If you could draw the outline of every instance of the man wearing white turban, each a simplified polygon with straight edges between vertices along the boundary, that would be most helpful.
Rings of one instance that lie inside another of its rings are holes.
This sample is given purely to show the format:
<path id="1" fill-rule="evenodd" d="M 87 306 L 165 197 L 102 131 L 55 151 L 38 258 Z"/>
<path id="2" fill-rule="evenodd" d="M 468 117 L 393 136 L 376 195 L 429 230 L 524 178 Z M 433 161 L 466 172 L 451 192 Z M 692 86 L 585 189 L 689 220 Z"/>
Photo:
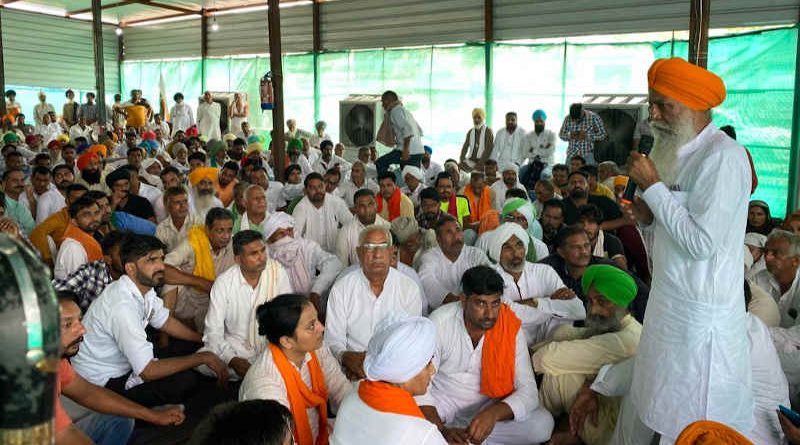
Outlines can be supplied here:
<path id="1" fill-rule="evenodd" d="M 402 177 L 406 185 L 400 191 L 409 197 L 416 208 L 420 207 L 420 200 L 419 195 L 424 188 L 424 175 L 421 169 L 415 166 L 407 165 L 402 169 Z"/>
<path id="2" fill-rule="evenodd" d="M 291 216 L 283 212 L 277 212 L 264 222 L 264 237 L 268 245 L 268 253 L 271 258 L 279 262 L 287 270 L 294 293 L 308 295 L 310 300 L 319 308 L 324 308 L 321 298 L 326 295 L 343 266 L 336 256 L 325 251 L 314 241 L 302 238 L 294 238 L 294 220 Z"/>
<path id="3" fill-rule="evenodd" d="M 412 397 L 425 394 L 435 371 L 433 360 L 436 345 L 436 329 L 433 322 L 423 317 L 407 317 L 390 315 L 376 327 L 375 333 L 369 342 L 364 363 L 366 378 L 360 384 L 357 393 L 351 393 L 344 401 L 339 411 L 331 441 L 333 445 L 380 443 L 386 445 L 403 444 L 442 445 L 447 443 L 434 425 L 426 419 Z"/>
<path id="4" fill-rule="evenodd" d="M 554 269 L 548 265 L 527 262 L 525 258 L 529 239 L 526 232 L 517 223 L 504 223 L 492 232 L 490 239 L 489 258 L 496 262 L 495 268 L 503 279 L 505 284 L 503 294 L 504 300 L 519 303 L 511 306 L 522 321 L 529 347 L 550 338 L 555 329 L 563 324 L 571 324 L 572 321 L 585 319 L 586 313 L 583 304 L 573 291 L 566 287 Z"/>
<path id="5" fill-rule="evenodd" d="M 519 189 L 523 191 L 527 194 L 527 191 L 524 186 L 520 183 L 518 178 L 519 168 L 514 162 L 508 162 L 500 165 L 500 170 L 502 177 L 502 181 L 497 181 L 492 184 L 491 189 L 494 193 L 494 200 L 493 207 L 498 211 L 502 210 L 503 204 L 506 200 L 506 192 L 511 189 Z"/>

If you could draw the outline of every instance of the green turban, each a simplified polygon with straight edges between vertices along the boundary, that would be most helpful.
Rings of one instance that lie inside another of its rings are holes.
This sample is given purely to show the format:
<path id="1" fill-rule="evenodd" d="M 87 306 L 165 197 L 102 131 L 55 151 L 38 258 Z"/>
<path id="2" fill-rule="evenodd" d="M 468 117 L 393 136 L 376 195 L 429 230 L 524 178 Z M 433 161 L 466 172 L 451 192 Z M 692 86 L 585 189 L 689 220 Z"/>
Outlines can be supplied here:
<path id="1" fill-rule="evenodd" d="M 589 289 L 593 287 L 599 293 L 616 305 L 624 308 L 628 306 L 635 297 L 637 293 L 637 286 L 633 278 L 626 272 L 614 266 L 605 264 L 590 265 L 586 270 L 582 278 L 582 288 L 584 295 L 588 294 Z"/>
<path id="2" fill-rule="evenodd" d="M 303 146 L 302 140 L 294 138 L 296 139 L 292 139 L 288 142 L 287 151 L 294 149 L 295 149 L 302 152 L 304 147 Z"/>
<path id="3" fill-rule="evenodd" d="M 208 142 L 206 147 L 209 157 L 214 158 L 219 151 L 227 149 L 227 144 L 224 142 L 217 139 L 213 139 Z"/>
<path id="4" fill-rule="evenodd" d="M 3 137 L 3 142 L 6 143 L 18 142 L 20 140 L 19 139 L 18 135 L 14 132 L 7 132 Z"/>

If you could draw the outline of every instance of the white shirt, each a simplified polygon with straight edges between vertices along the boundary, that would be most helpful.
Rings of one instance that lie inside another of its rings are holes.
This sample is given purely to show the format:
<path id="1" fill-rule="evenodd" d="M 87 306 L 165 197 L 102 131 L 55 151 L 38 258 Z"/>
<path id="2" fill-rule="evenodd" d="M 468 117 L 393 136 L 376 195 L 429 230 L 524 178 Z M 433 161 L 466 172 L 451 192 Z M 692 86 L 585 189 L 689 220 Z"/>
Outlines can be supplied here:
<path id="1" fill-rule="evenodd" d="M 76 271 L 82 265 L 88 262 L 88 257 L 86 251 L 80 242 L 71 238 L 64 238 L 58 251 L 54 265 L 54 278 L 59 279 L 64 279 Z"/>
<path id="2" fill-rule="evenodd" d="M 76 124 L 69 128 L 69 134 L 71 141 L 75 141 L 79 137 L 85 137 L 90 144 L 92 140 L 92 127 L 89 125 L 87 125 L 83 128 L 81 128 L 80 124 Z"/>
<path id="3" fill-rule="evenodd" d="M 255 357 L 255 361 L 246 374 L 239 391 L 239 400 L 275 400 L 291 410 L 285 382 L 274 361 L 270 347 L 266 348 L 263 352 Z M 324 345 L 315 351 L 324 377 L 325 385 L 328 391 L 328 400 L 336 406 L 340 405 L 348 394 L 353 390 L 353 386 L 346 378 L 340 368 L 338 363 Z M 312 434 L 315 442 L 319 432 L 319 416 L 317 408 L 308 408 L 307 413 L 308 419 Z M 307 353 L 299 372 L 304 383 L 311 389 L 311 377 L 308 364 L 312 355 Z M 291 365 L 298 368 L 290 361 Z"/>
<path id="4" fill-rule="evenodd" d="M 452 262 L 445 256 L 440 247 L 434 247 L 425 252 L 420 259 L 419 274 L 428 299 L 427 303 L 431 311 L 441 306 L 443 301 L 448 294 L 461 295 L 461 279 L 464 272 L 472 267 L 480 265 L 488 265 L 489 261 L 485 253 L 478 248 L 464 245 L 456 261 Z"/>
<path id="5" fill-rule="evenodd" d="M 267 211 L 270 213 L 275 213 L 278 208 L 282 208 L 286 206 L 286 201 L 283 197 L 283 191 L 284 187 L 283 183 L 276 181 L 268 181 L 268 189 L 266 190 L 267 202 Z"/>
<path id="6" fill-rule="evenodd" d="M 221 140 L 220 121 L 221 108 L 219 104 L 215 102 L 209 103 L 203 101 L 198 105 L 197 112 L 197 125 L 199 133 L 206 136 L 209 140 L 214 139 Z"/>
<path id="7" fill-rule="evenodd" d="M 43 119 L 44 115 L 45 115 L 51 112 L 56 113 L 54 108 L 51 104 L 44 102 L 46 103 L 38 102 L 34 107 L 34 120 L 36 125 L 42 124 Z"/>
<path id="8" fill-rule="evenodd" d="M 303 289 L 298 289 L 295 283 L 291 282 L 292 276 L 289 275 L 291 288 L 294 292 L 304 294 L 308 292 L 323 295 L 329 291 L 333 283 L 343 268 L 342 265 L 336 256 L 323 250 L 317 243 L 307 239 L 299 238 L 294 239 L 301 247 L 306 271 L 311 281 L 309 290 Z M 274 243 L 268 246 L 267 251 L 271 258 L 276 258 L 280 248 Z M 288 266 L 285 266 L 289 272 Z"/>
<path id="9" fill-rule="evenodd" d="M 167 216 L 163 201 L 163 192 L 156 187 L 153 186 L 140 181 L 139 190 L 138 195 L 148 200 L 152 204 L 157 221 L 163 221 Z"/>
<path id="10" fill-rule="evenodd" d="M 195 125 L 195 121 L 192 108 L 184 102 L 174 104 L 170 112 L 170 122 L 172 125 L 172 137 L 178 131 L 183 131 Z"/>
<path id="11" fill-rule="evenodd" d="M 552 130 L 544 129 L 540 134 L 536 134 L 535 130 L 528 133 L 526 137 L 527 141 L 527 149 L 525 152 L 526 157 L 532 161 L 537 155 L 542 162 L 551 167 L 555 162 L 554 157 L 556 146 L 556 134 Z"/>
<path id="12" fill-rule="evenodd" d="M 750 342 L 750 349 L 752 369 L 752 388 L 755 405 L 754 413 L 755 425 L 752 431 L 745 435 L 756 444 L 779 445 L 786 443 L 778 418 L 776 411 L 778 405 L 790 407 L 789 388 L 787 380 L 782 369 L 778 353 L 773 345 L 769 330 L 763 322 L 752 314 L 747 314 L 747 331 Z"/>
<path id="13" fill-rule="evenodd" d="M 96 385 L 104 386 L 109 379 L 119 377 L 131 372 L 126 386 L 127 390 L 143 382 L 138 376 L 154 358 L 152 343 L 148 342 L 145 327 L 149 325 L 159 330 L 169 319 L 169 311 L 152 288 L 144 296 L 127 275 L 123 275 L 120 279 L 109 284 L 95 301 L 90 306 L 82 321 L 86 331 L 78 354 L 71 359 L 72 366 L 86 380 Z"/>
<path id="14" fill-rule="evenodd" d="M 403 150 L 405 138 L 411 137 L 409 144 L 409 155 L 421 154 L 425 151 L 421 141 L 422 131 L 412 114 L 402 105 L 398 103 L 387 112 L 395 139 L 395 150 Z"/>
<path id="15" fill-rule="evenodd" d="M 365 351 L 375 328 L 388 314 L 397 312 L 415 316 L 421 316 L 423 302 L 417 285 L 412 280 L 395 269 L 389 267 L 389 272 L 385 280 L 382 292 L 379 296 L 375 296 L 371 289 L 368 281 L 360 268 L 339 278 L 332 288 L 328 298 L 325 337 L 325 343 L 329 346 L 332 353 L 340 360 L 343 353 L 347 351 Z"/>
<path id="16" fill-rule="evenodd" d="M 353 216 L 342 199 L 327 192 L 323 204 L 320 208 L 315 207 L 310 201 L 307 196 L 302 198 L 296 206 L 292 215 L 295 220 L 295 235 L 299 238 L 304 237 L 317 242 L 325 250 L 332 253 L 336 251 L 336 240 L 339 230 L 345 225 L 352 221 Z"/>
<path id="17" fill-rule="evenodd" d="M 492 399 L 480 392 L 483 347 L 485 337 L 481 338 L 475 348 L 464 324 L 462 302 L 454 302 L 444 305 L 429 316 L 437 328 L 437 348 L 436 355 L 439 359 L 439 365 L 426 394 L 416 397 L 418 405 L 435 406 L 442 420 L 447 424 L 468 424 L 486 403 Z M 509 406 L 514 414 L 514 422 L 526 421 L 532 411 L 539 407 L 539 400 L 537 388 L 523 330 L 519 329 L 516 338 L 516 344 L 514 382 L 514 391 L 502 401 Z"/>
<path id="18" fill-rule="evenodd" d="M 166 245 L 166 254 L 173 250 L 187 238 L 189 229 L 190 230 L 193 225 L 205 223 L 203 222 L 194 213 L 189 212 L 185 219 L 183 224 L 180 230 L 177 229 L 171 217 L 166 218 L 157 225 L 155 235 L 160 241 Z"/>
<path id="19" fill-rule="evenodd" d="M 330 161 L 327 162 L 320 156 L 315 160 L 312 166 L 313 170 L 319 173 L 324 176 L 327 171 L 332 168 L 338 165 L 341 174 L 341 178 L 344 178 L 351 169 L 351 165 L 349 162 L 342 158 L 333 154 Z"/>
<path id="20" fill-rule="evenodd" d="M 356 249 L 358 242 L 359 235 L 366 226 L 355 216 L 352 221 L 346 225 L 338 232 L 336 244 L 336 254 L 343 266 L 347 267 L 353 264 L 358 264 L 359 261 Z M 376 214 L 374 224 L 389 227 L 390 223 L 383 219 L 380 215 Z"/>
<path id="21" fill-rule="evenodd" d="M 42 124 L 35 127 L 34 132 L 42 136 L 42 142 L 43 146 L 47 146 L 47 144 L 53 140 L 62 133 L 61 127 L 58 123 L 54 123 L 54 122 L 47 125 Z"/>
<path id="22" fill-rule="evenodd" d="M 784 328 L 790 328 L 794 326 L 798 323 L 797 316 L 800 305 L 800 268 L 799 268 L 791 285 L 787 291 L 782 293 L 779 284 L 768 270 L 764 269 L 754 277 L 753 282 L 766 291 L 772 296 L 778 304 L 780 315 L 780 326 Z"/>
<path id="23" fill-rule="evenodd" d="M 497 161 L 500 168 L 504 162 L 513 162 L 519 165 L 523 159 L 523 154 L 527 152 L 527 137 L 526 130 L 517 126 L 513 133 L 509 133 L 507 129 L 504 127 L 497 131 L 494 141 L 494 148 L 490 157 Z"/>
<path id="24" fill-rule="evenodd" d="M 258 300 L 257 290 L 259 286 L 252 287 L 245 279 L 241 272 L 239 265 L 234 265 L 217 277 L 210 292 L 210 300 L 203 333 L 204 350 L 210 351 L 217 355 L 227 365 L 232 359 L 238 357 L 253 362 L 259 352 L 249 343 L 251 323 L 258 323 L 254 318 L 254 306 Z M 279 267 L 278 281 L 276 285 L 275 296 L 292 292 L 288 277 L 283 268 Z M 235 372 L 231 369 L 231 375 L 236 376 Z"/>
<path id="25" fill-rule="evenodd" d="M 420 167 L 423 172 L 424 181 L 423 182 L 425 186 L 429 187 L 433 187 L 435 184 L 436 178 L 443 170 L 441 165 L 431 160 L 428 168 L 425 168 L 424 165 L 420 164 Z"/>
<path id="26" fill-rule="evenodd" d="M 753 402 L 750 387 L 750 356 L 747 343 L 743 287 L 743 246 L 747 216 L 751 173 L 745 150 L 710 123 L 700 134 L 679 150 L 677 185 L 680 191 L 672 191 L 662 182 L 652 185 L 641 196 L 654 214 L 654 223 L 641 229 L 654 239 L 652 248 L 653 278 L 635 369 L 631 395 L 643 423 L 664 436 L 674 438 L 692 421 L 711 418 L 744 433 L 753 427 Z"/>
<path id="27" fill-rule="evenodd" d="M 372 408 L 362 401 L 357 392 L 353 391 L 344 401 L 338 412 L 334 430 L 330 439 L 332 445 L 373 444 L 392 445 L 446 445 L 447 443 L 435 425 L 425 419 L 411 416 L 379 411 Z"/>
<path id="28" fill-rule="evenodd" d="M 509 188 L 504 182 L 502 178 L 495 182 L 489 187 L 494 193 L 493 208 L 499 211 L 502 211 L 502 207 L 506 200 L 506 194 Z M 523 185 L 517 180 L 516 184 L 511 188 L 515 188 L 524 191 L 527 196 L 527 191 Z"/>
<path id="29" fill-rule="evenodd" d="M 360 187 L 354 184 L 351 179 L 343 180 L 338 187 L 339 192 L 349 208 L 355 208 L 354 199 L 354 195 L 358 190 L 366 188 L 372 191 L 377 195 L 379 192 L 379 186 L 372 178 L 365 178 L 364 182 Z"/>
<path id="30" fill-rule="evenodd" d="M 44 221 L 51 215 L 66 207 L 65 198 L 57 188 L 51 183 L 51 187 L 45 192 L 37 197 L 36 220 L 35 219 L 37 225 Z M 20 196 L 25 196 L 24 194 Z"/>
<path id="31" fill-rule="evenodd" d="M 498 264 L 494 266 L 504 281 L 504 290 L 503 297 L 506 302 L 514 302 L 511 307 L 523 323 L 522 327 L 526 334 L 528 345 L 532 345 L 548 339 L 558 326 L 577 320 L 585 320 L 586 312 L 581 300 L 576 297 L 568 300 L 554 300 L 549 297 L 557 290 L 565 287 L 561 279 L 553 268 L 548 265 L 526 262 L 525 267 L 519 280 L 515 282 L 512 275 L 508 273 Z M 537 308 L 515 303 L 521 300 L 532 299 L 537 299 Z"/>

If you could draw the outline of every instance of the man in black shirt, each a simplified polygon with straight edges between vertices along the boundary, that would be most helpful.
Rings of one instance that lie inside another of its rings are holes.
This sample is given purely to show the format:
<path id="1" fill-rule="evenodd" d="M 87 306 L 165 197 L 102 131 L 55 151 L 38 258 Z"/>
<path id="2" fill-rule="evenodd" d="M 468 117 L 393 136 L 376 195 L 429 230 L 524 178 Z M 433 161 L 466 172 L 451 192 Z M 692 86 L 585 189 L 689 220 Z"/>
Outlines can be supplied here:
<path id="1" fill-rule="evenodd" d="M 577 224 L 583 228 L 589 238 L 592 249 L 592 255 L 611 260 L 620 268 L 627 270 L 627 261 L 622 243 L 615 235 L 604 231 L 600 228 L 603 218 L 602 212 L 595 204 L 587 204 L 578 208 L 579 215 Z"/>
<path id="2" fill-rule="evenodd" d="M 130 178 L 131 172 L 127 167 L 123 166 L 108 174 L 105 179 L 107 185 L 111 191 L 111 201 L 112 209 L 128 213 L 141 218 L 156 222 L 155 214 L 151 203 L 145 198 L 130 193 Z"/>
<path id="3" fill-rule="evenodd" d="M 540 218 L 540 223 L 543 230 L 543 237 L 542 241 L 547 245 L 552 254 L 555 250 L 554 244 L 557 234 L 564 226 L 564 204 L 562 200 L 556 198 L 545 201 L 543 204 L 542 214 Z"/>
<path id="4" fill-rule="evenodd" d="M 586 297 L 582 292 L 581 280 L 587 267 L 594 264 L 606 264 L 617 265 L 612 261 L 592 255 L 591 244 L 583 228 L 577 225 L 566 227 L 559 232 L 556 238 L 556 251 L 545 259 L 538 261 L 542 264 L 547 264 L 554 268 L 566 286 L 572 290 L 586 305 Z M 649 291 L 649 287 L 637 277 L 631 274 L 637 285 L 638 289 L 636 297 L 629 307 L 630 312 L 639 322 L 643 322 Z"/>
<path id="5" fill-rule="evenodd" d="M 564 222 L 567 226 L 577 224 L 579 215 L 578 207 L 588 204 L 593 204 L 599 208 L 604 218 L 600 227 L 606 231 L 614 230 L 623 225 L 629 224 L 625 219 L 617 203 L 608 198 L 600 196 L 593 196 L 589 194 L 589 187 L 588 176 L 585 172 L 578 170 L 570 173 L 569 178 L 569 197 L 564 199 Z"/>

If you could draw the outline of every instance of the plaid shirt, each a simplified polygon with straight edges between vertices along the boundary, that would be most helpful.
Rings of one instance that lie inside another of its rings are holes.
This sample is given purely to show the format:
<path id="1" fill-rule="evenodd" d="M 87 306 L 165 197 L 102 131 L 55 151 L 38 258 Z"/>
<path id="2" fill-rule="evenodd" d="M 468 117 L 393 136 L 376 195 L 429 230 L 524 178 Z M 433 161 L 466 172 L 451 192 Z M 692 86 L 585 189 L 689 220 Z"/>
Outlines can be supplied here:
<path id="1" fill-rule="evenodd" d="M 82 264 L 74 273 L 63 279 L 54 279 L 52 283 L 56 291 L 73 291 L 78 297 L 78 303 L 82 311 L 85 312 L 93 301 L 98 298 L 107 285 L 113 281 L 109 270 L 109 266 L 102 260 Z"/>
<path id="2" fill-rule="evenodd" d="M 564 120 L 559 135 L 562 140 L 570 142 L 567 149 L 567 161 L 576 154 L 583 156 L 593 152 L 595 142 L 603 140 L 608 137 L 601 118 L 595 113 L 584 109 L 582 118 L 577 121 L 573 121 L 568 115 Z M 577 133 L 585 130 L 586 138 L 582 140 L 572 139 L 570 137 L 572 133 Z"/>

